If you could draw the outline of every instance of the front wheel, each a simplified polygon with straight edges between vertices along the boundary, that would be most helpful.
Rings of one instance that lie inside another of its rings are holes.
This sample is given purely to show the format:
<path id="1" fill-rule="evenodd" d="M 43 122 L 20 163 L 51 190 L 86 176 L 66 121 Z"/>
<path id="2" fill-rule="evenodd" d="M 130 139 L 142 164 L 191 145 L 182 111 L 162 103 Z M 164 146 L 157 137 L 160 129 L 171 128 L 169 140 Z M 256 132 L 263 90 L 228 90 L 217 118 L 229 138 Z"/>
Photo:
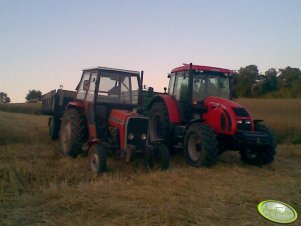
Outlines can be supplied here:
<path id="1" fill-rule="evenodd" d="M 166 170 L 169 168 L 170 164 L 170 155 L 169 150 L 165 144 L 161 143 L 157 144 L 150 146 L 149 145 L 145 152 L 145 163 L 146 167 L 153 169 L 153 168 L 162 170 Z"/>
<path id="2" fill-rule="evenodd" d="M 169 168 L 170 162 L 170 155 L 169 150 L 165 144 L 161 143 L 155 145 L 155 158 L 156 162 L 161 170 L 167 170 Z"/>
<path id="3" fill-rule="evenodd" d="M 189 164 L 195 167 L 203 166 L 207 166 L 207 167 L 211 166 L 215 164 L 219 153 L 218 142 L 216 138 L 216 134 L 214 132 L 211 127 L 202 123 L 195 123 L 190 125 L 185 134 L 184 145 L 184 156 L 188 164 Z"/>
<path id="4" fill-rule="evenodd" d="M 107 167 L 106 164 L 106 153 L 102 145 L 98 144 L 94 144 L 90 149 L 88 158 L 89 160 L 89 164 L 92 171 L 98 173 L 106 172 Z"/>
<path id="5" fill-rule="evenodd" d="M 267 164 L 272 162 L 276 153 L 276 141 L 270 129 L 265 126 L 265 125 L 261 123 L 257 123 L 256 125 L 255 123 L 255 131 L 267 133 L 269 141 L 269 145 L 263 146 L 258 146 L 242 147 L 240 151 L 241 159 L 245 162 L 252 165 L 256 165 L 259 166 Z"/>

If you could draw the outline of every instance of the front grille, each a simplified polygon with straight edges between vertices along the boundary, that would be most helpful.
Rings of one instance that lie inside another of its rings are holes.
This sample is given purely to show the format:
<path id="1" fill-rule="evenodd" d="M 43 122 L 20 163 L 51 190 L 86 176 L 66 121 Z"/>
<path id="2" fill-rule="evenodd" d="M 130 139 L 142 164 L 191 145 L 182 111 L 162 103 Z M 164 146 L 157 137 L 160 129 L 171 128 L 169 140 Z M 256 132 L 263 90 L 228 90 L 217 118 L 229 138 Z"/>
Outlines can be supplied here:
<path id="1" fill-rule="evenodd" d="M 250 145 L 269 145 L 270 143 L 270 139 L 268 134 L 263 132 L 249 131 L 251 132 L 243 131 L 245 132 L 241 132 L 237 133 L 237 136 L 239 143 Z"/>
<path id="2" fill-rule="evenodd" d="M 232 109 L 237 117 L 249 117 L 249 115 L 247 111 L 243 108 L 232 107 Z"/>
<path id="3" fill-rule="evenodd" d="M 144 134 L 148 135 L 149 121 L 147 118 L 130 118 L 128 122 L 127 129 L 127 134 L 133 133 L 132 134 L 134 135 L 134 139 L 130 140 L 127 140 L 127 143 L 131 145 L 134 145 L 137 149 L 144 148 L 146 144 L 146 140 L 142 140 L 141 137 L 142 134 Z"/>
<path id="4" fill-rule="evenodd" d="M 237 130 L 246 131 L 251 131 L 252 128 L 251 123 L 248 123 L 247 125 L 246 120 L 242 120 L 241 119 L 242 123 L 237 123 Z M 250 121 L 250 119 L 247 120 Z"/>

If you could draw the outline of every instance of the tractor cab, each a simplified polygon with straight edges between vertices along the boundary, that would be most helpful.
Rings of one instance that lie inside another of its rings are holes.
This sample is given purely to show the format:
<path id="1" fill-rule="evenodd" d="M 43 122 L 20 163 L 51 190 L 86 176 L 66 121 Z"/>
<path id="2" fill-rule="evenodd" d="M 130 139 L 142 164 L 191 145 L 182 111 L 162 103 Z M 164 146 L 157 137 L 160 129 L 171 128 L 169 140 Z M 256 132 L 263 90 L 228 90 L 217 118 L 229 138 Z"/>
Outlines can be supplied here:
<path id="1" fill-rule="evenodd" d="M 141 82 L 140 73 L 136 71 L 120 70 L 108 68 L 99 67 L 97 68 L 87 69 L 83 70 L 82 78 L 77 88 L 77 94 L 76 99 L 99 103 L 109 103 L 121 105 L 127 105 L 127 107 L 132 108 L 137 107 L 138 103 L 139 91 L 141 88 L 140 80 Z"/>
<path id="2" fill-rule="evenodd" d="M 171 73 L 168 77 L 170 78 L 168 90 L 168 94 L 174 97 L 178 101 L 181 113 L 181 117 L 183 121 L 190 121 L 193 113 L 205 111 L 203 104 L 204 99 L 211 96 L 214 96 L 225 99 L 232 99 L 231 96 L 230 88 L 231 70 L 213 67 L 194 65 L 184 65 L 184 66 L 173 69 Z"/>
<path id="3" fill-rule="evenodd" d="M 98 67 L 99 68 L 84 69 L 79 85 L 77 87 L 77 91 L 76 100 L 84 102 L 88 105 L 88 113 L 89 122 L 95 122 L 96 128 L 96 136 L 102 138 L 106 138 L 109 130 L 109 121 L 112 110 L 116 109 L 121 110 L 130 111 L 138 107 L 139 97 L 141 86 L 141 79 L 140 72 L 126 70 Z"/>

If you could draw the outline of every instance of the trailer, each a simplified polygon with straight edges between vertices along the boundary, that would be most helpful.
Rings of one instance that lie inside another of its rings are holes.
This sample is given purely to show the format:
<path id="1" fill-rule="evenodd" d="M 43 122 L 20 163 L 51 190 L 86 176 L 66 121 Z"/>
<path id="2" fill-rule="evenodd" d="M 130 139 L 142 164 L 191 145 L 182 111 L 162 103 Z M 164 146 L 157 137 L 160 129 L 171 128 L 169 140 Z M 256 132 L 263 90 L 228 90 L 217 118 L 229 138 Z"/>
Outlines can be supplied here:
<path id="1" fill-rule="evenodd" d="M 49 115 L 49 119 L 48 124 L 50 138 L 54 140 L 59 138 L 59 134 L 61 121 L 64 111 L 68 104 L 70 102 L 74 100 L 76 95 L 76 91 L 72 91 L 60 89 L 56 90 L 53 90 L 47 93 L 42 96 L 42 106 L 41 110 L 42 114 L 47 115 Z"/>

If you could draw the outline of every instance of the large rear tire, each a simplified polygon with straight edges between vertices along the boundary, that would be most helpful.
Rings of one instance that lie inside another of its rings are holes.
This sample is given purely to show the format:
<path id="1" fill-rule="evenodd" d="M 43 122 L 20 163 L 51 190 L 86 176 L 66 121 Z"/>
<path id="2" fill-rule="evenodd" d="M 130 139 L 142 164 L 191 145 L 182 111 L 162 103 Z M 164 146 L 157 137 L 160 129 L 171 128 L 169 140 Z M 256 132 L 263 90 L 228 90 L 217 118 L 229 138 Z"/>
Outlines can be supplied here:
<path id="1" fill-rule="evenodd" d="M 61 150 L 64 155 L 69 156 L 75 158 L 81 151 L 82 146 L 86 142 L 88 133 L 87 131 L 87 127 L 85 118 L 83 114 L 82 114 L 76 109 L 70 108 L 72 109 L 67 109 L 64 113 L 62 120 L 61 126 L 60 135 Z"/>
<path id="2" fill-rule="evenodd" d="M 107 168 L 106 159 L 106 153 L 102 145 L 98 144 L 94 144 L 90 149 L 88 159 L 89 157 L 89 164 L 92 171 L 97 173 L 101 173 L 106 172 Z"/>
<path id="3" fill-rule="evenodd" d="M 241 148 L 240 153 L 242 161 L 243 161 L 249 164 L 254 165 L 261 166 L 272 162 L 276 153 L 276 146 L 277 146 L 275 138 L 273 134 L 270 129 L 265 126 L 264 124 L 260 123 L 256 123 L 255 126 L 255 131 L 257 131 L 267 133 L 270 141 L 270 144 L 266 146 L 261 146 L 243 147 Z"/>
<path id="4" fill-rule="evenodd" d="M 156 141 L 162 139 L 168 146 L 170 149 L 172 142 L 172 140 L 170 136 L 170 127 L 169 116 L 167 108 L 163 102 L 155 102 L 152 106 L 150 110 L 150 122 L 151 120 L 150 127 L 150 137 L 151 141 Z"/>
<path id="5" fill-rule="evenodd" d="M 202 123 L 195 123 L 190 125 L 185 134 L 184 145 L 184 155 L 187 163 L 195 167 L 205 166 L 209 167 L 215 164 L 219 153 L 218 142 L 216 138 L 216 134 L 214 132 L 211 127 Z"/>

